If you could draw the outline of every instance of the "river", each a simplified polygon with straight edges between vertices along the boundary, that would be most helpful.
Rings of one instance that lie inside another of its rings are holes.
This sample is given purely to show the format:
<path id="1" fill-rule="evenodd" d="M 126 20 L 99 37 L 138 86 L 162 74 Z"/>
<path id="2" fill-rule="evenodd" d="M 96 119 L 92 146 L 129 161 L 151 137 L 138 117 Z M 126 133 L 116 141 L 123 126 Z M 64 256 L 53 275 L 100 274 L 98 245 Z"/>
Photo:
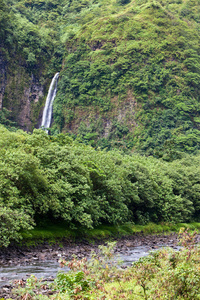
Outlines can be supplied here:
<path id="1" fill-rule="evenodd" d="M 13 266 L 11 265 L 4 266 L 0 266 L 0 287 L 4 286 L 11 283 L 11 281 L 19 279 L 27 279 L 31 274 L 39 278 L 43 277 L 49 279 L 56 277 L 57 272 L 61 270 L 61 268 L 58 261 L 54 259 L 49 259 L 44 261 L 40 261 L 36 258 L 31 262 L 25 264 L 21 264 Z M 122 265 L 126 266 L 130 266 L 133 262 L 138 260 L 140 258 L 148 255 L 151 250 L 152 252 L 152 247 L 145 245 L 139 246 L 130 246 L 124 250 L 122 249 L 118 254 L 120 260 L 123 261 Z M 61 271 L 68 271 L 68 267 L 64 267 Z M 174 246 L 173 248 L 178 249 L 178 246 Z M 156 246 L 157 249 L 162 246 Z M 58 253 L 59 257 L 62 255 Z"/>

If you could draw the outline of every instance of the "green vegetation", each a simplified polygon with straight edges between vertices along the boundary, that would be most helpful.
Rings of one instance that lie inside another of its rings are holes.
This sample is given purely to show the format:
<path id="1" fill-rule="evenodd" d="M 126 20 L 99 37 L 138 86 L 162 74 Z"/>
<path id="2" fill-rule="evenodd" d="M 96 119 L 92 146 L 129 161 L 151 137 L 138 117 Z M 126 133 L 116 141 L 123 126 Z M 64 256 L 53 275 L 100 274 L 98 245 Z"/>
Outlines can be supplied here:
<path id="1" fill-rule="evenodd" d="M 1 84 L 0 91 L 1 95 L 0 100 L 0 123 L 4 124 L 8 127 L 14 126 L 29 130 L 37 124 L 40 111 L 45 100 L 43 95 L 47 93 L 47 88 L 51 78 L 55 72 L 61 68 L 63 52 L 64 51 L 57 30 L 57 25 L 43 17 L 43 21 L 41 21 L 40 14 L 42 14 L 41 7 L 38 1 L 37 11 L 30 1 L 0 0 L 0 80 Z M 50 10 L 57 10 L 49 1 L 48 9 L 44 16 L 48 16 Z M 3 98 L 1 104 L 1 97 Z"/>
<path id="2" fill-rule="evenodd" d="M 79 144 L 66 135 L 60 134 L 55 137 L 48 136 L 43 130 L 35 130 L 32 135 L 19 130 L 12 133 L 1 125 L 0 130 L 0 203 L 1 211 L 0 218 L 1 222 L 0 235 L 1 245 L 7 246 L 12 239 L 18 240 L 20 236 L 20 231 L 29 226 L 40 225 L 40 219 L 52 219 L 56 222 L 65 221 L 66 226 L 75 229 L 80 227 L 90 229 L 102 224 L 116 225 L 131 222 L 142 224 L 163 222 L 176 223 L 199 220 L 200 202 L 199 204 L 200 156 L 192 156 L 186 155 L 184 159 L 174 161 L 169 163 L 152 157 L 147 158 L 137 155 L 127 155 L 122 152 L 115 150 L 108 152 L 100 150 L 96 150 L 89 146 Z"/>
<path id="3" fill-rule="evenodd" d="M 74 1 L 70 4 L 69 13 L 78 19 L 78 25 L 73 31 L 69 25 L 65 29 L 66 54 L 62 70 L 60 74 L 59 88 L 54 107 L 54 132 L 62 130 L 74 133 L 85 143 L 109 149 L 117 147 L 134 149 L 141 152 L 170 160 L 179 157 L 179 151 L 192 153 L 199 149 L 199 91 L 198 87 L 200 82 L 199 37 L 199 1 L 108 1 L 99 1 L 92 5 L 89 1 L 87 7 L 74 13 Z"/>
<path id="4" fill-rule="evenodd" d="M 125 236 L 133 235 L 139 233 L 141 233 L 145 235 L 150 234 L 168 234 L 172 232 L 179 232 L 181 228 L 186 228 L 190 230 L 200 230 L 200 223 L 195 222 L 187 223 L 180 223 L 176 224 L 170 223 L 159 223 L 161 224 L 150 223 L 143 225 L 128 223 L 116 225 L 99 225 L 92 229 L 84 228 L 80 227 L 80 228 L 73 229 L 69 228 L 68 222 L 55 220 L 52 222 L 53 220 L 40 223 L 40 225 L 36 225 L 33 229 L 29 230 L 24 230 L 20 232 L 23 239 L 22 244 L 32 245 L 40 243 L 47 241 L 50 243 L 55 243 L 59 242 L 61 245 L 63 240 L 69 239 L 74 241 L 78 240 L 85 239 L 92 242 L 99 240 L 113 239 Z"/>
<path id="5" fill-rule="evenodd" d="M 0 63 L 2 80 L 6 82 L 3 100 L 3 107 L 11 111 L 10 119 L 24 128 L 25 125 L 18 116 L 22 107 L 25 92 L 30 86 L 30 82 L 43 87 L 46 95 L 48 84 L 54 73 L 60 71 L 60 77 L 57 96 L 54 105 L 54 119 L 52 134 L 69 131 L 73 137 L 89 145 L 109 149 L 117 148 L 128 149 L 169 160 L 181 157 L 180 152 L 195 153 L 199 148 L 200 142 L 199 126 L 200 122 L 199 93 L 200 73 L 199 36 L 199 0 L 111 0 L 30 0 L 1 0 Z M 25 109 L 31 111 L 29 121 L 35 125 L 44 101 L 44 96 L 36 102 L 30 97 L 31 107 Z M 7 124 L 6 120 L 0 116 L 0 122 Z"/>
<path id="6" fill-rule="evenodd" d="M 0 123 L 6 125 L 0 127 L 0 247 L 9 245 L 11 241 L 45 239 L 75 238 L 81 230 L 88 239 L 138 232 L 156 232 L 176 230 L 185 222 L 191 222 L 191 229 L 199 226 L 200 206 L 200 95 L 199 91 L 200 77 L 200 22 L 199 0 L 7 0 L 0 0 Z M 51 299 L 96 299 L 99 292 L 99 298 L 154 299 L 200 299 L 199 285 L 200 275 L 196 265 L 199 261 L 199 249 L 188 244 L 179 252 L 162 250 L 139 262 L 126 272 L 109 269 L 103 260 L 95 266 L 95 255 L 90 266 L 84 262 L 73 261 L 76 268 L 84 266 L 84 271 L 72 269 L 71 274 L 59 274 L 53 286 L 62 290 Z M 50 79 L 58 70 L 60 73 L 57 96 L 54 103 L 54 118 L 50 137 L 43 130 L 34 130 L 31 135 L 15 128 L 30 130 L 38 123 Z M 32 292 L 34 299 L 50 299 L 46 296 L 34 296 L 33 286 L 39 282 L 32 277 L 20 293 L 26 296 Z M 193 239 L 186 232 L 184 238 Z M 52 227 L 47 223 L 52 219 Z"/>
<path id="7" fill-rule="evenodd" d="M 148 256 L 141 259 L 125 270 L 119 269 L 119 264 L 113 252 L 115 243 L 110 243 L 106 246 L 99 246 L 99 254 L 93 253 L 90 260 L 84 258 L 79 260 L 75 257 L 69 262 L 62 260 L 60 262 L 62 266 L 67 265 L 70 269 L 68 273 L 59 272 L 52 285 L 38 280 L 33 276 L 24 283 L 18 282 L 16 285 L 15 294 L 22 297 L 27 295 L 31 295 L 31 299 L 35 300 L 56 299 L 54 300 L 71 299 L 86 299 L 90 300 L 111 299 L 134 299 L 138 300 L 161 299 L 197 300 L 200 296 L 200 270 L 198 266 L 200 255 L 200 249 L 195 243 L 195 238 L 196 232 L 188 233 L 188 230 L 180 230 L 181 234 L 180 239 L 182 247 L 178 252 L 170 248 L 164 248 L 153 252 Z M 43 294 L 49 289 L 52 290 L 53 295 L 49 296 Z"/>

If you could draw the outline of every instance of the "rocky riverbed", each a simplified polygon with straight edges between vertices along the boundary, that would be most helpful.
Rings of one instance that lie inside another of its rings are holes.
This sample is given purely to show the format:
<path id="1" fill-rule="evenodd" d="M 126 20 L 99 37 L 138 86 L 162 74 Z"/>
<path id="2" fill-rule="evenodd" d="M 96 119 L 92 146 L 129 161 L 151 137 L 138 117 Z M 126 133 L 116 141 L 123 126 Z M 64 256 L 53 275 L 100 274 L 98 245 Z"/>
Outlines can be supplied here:
<path id="1" fill-rule="evenodd" d="M 97 241 L 93 243 L 91 243 L 85 240 L 73 242 L 63 240 L 56 244 L 51 245 L 47 242 L 34 246 L 29 247 L 23 246 L 11 246 L 7 248 L 0 248 L 0 266 L 6 266 L 24 264 L 29 264 L 36 260 L 39 261 L 49 260 L 53 259 L 58 261 L 62 257 L 66 259 L 71 259 L 72 255 L 76 255 L 79 259 L 89 255 L 92 250 L 97 250 L 100 244 L 105 244 L 105 241 L 101 242 Z M 124 253 L 128 251 L 130 247 L 143 246 L 147 246 L 151 249 L 155 249 L 161 246 L 168 246 L 172 247 L 177 245 L 178 240 L 177 238 L 177 234 L 173 233 L 169 235 L 144 235 L 140 234 L 123 238 L 117 240 L 116 252 L 120 253 Z"/>
<path id="2" fill-rule="evenodd" d="M 66 260 L 70 260 L 74 254 L 80 259 L 84 257 L 89 257 L 91 251 L 98 251 L 98 246 L 101 244 L 106 244 L 106 242 L 101 242 L 97 241 L 92 244 L 85 240 L 73 242 L 63 240 L 63 241 L 53 245 L 51 245 L 46 242 L 33 247 L 29 247 L 23 246 L 19 247 L 15 246 L 11 246 L 6 249 L 0 249 L 0 268 L 15 268 L 17 269 L 23 266 L 41 266 L 41 272 L 43 272 L 42 276 L 47 277 L 45 271 L 45 264 L 54 264 L 50 266 L 52 271 L 51 275 L 56 275 L 55 265 L 59 265 L 58 260 L 63 257 Z M 131 262 L 131 258 L 135 260 L 142 256 L 147 254 L 149 251 L 157 249 L 161 247 L 166 246 L 177 248 L 178 244 L 178 239 L 177 234 L 173 233 L 168 235 L 144 235 L 140 234 L 118 239 L 115 252 L 120 255 L 123 259 L 127 257 L 129 258 L 127 261 Z M 3 278 L 4 274 L 0 274 L 0 279 L 7 283 L 0 287 L 0 298 L 8 299 L 11 295 L 11 291 L 13 287 L 10 283 L 10 278 Z M 197 238 L 197 242 L 200 242 L 200 234 Z M 139 252 L 143 250 L 143 254 Z M 134 249 L 136 250 L 134 255 Z M 51 281 L 51 278 L 47 279 Z"/>

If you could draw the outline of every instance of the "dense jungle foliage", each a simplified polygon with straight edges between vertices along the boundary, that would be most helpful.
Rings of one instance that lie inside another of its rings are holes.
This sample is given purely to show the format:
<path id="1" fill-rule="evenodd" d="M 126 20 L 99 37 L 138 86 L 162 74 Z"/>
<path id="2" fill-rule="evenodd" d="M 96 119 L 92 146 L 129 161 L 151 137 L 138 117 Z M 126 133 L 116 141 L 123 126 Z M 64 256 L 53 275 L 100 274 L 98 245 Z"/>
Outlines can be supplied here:
<path id="1" fill-rule="evenodd" d="M 164 157 L 168 160 L 179 157 L 179 151 L 191 153 L 195 152 L 199 149 L 200 141 L 199 127 L 200 121 L 199 91 L 200 77 L 199 34 L 200 6 L 199 0 L 111 0 L 20 0 L 1 0 L 0 5 L 1 14 L 0 23 L 0 53 L 7 62 L 12 62 L 10 68 L 15 69 L 19 65 L 25 68 L 28 73 L 45 80 L 52 78 L 55 72 L 60 71 L 57 97 L 54 104 L 54 119 L 52 134 L 56 134 L 60 132 L 70 132 L 74 138 L 96 147 L 111 149 L 118 147 L 131 149 L 158 157 Z M 18 103 L 14 99 L 10 119 L 6 115 L 0 116 L 2 122 L 14 121 Z M 5 94 L 3 104 L 5 108 L 8 102 L 9 96 Z M 38 117 L 41 102 L 36 109 L 34 118 Z M 16 84 L 13 88 L 13 93 L 19 93 L 19 89 Z"/>
<path id="2" fill-rule="evenodd" d="M 107 151 L 94 149 L 90 146 L 78 143 L 66 135 L 60 134 L 55 137 L 49 136 L 43 130 L 34 130 L 33 134 L 28 134 L 20 130 L 16 132 L 11 132 L 1 125 L 0 133 L 0 245 L 8 245 L 11 240 L 20 238 L 20 230 L 30 228 L 46 217 L 56 220 L 65 220 L 71 228 L 83 227 L 91 228 L 100 224 L 119 224 L 129 221 L 144 224 L 149 221 L 160 222 L 177 222 L 198 220 L 200 209 L 200 156 L 191 156 L 187 155 L 182 159 L 171 162 L 162 161 L 155 158 L 136 155 L 127 155 L 118 150 Z"/>
<path id="3" fill-rule="evenodd" d="M 159 157 L 168 151 L 177 150 L 192 152 L 199 148 L 199 87 L 200 82 L 199 23 L 200 18 L 199 1 L 183 1 L 179 0 L 155 1 L 137 0 L 139 1 L 109 1 L 110 5 L 105 1 L 103 7 L 89 6 L 90 14 L 84 8 L 78 15 L 80 26 L 64 36 L 66 42 L 67 52 L 60 78 L 58 95 L 55 102 L 55 109 L 54 126 L 72 132 L 78 127 L 77 132 L 84 141 L 91 144 L 96 143 L 102 147 L 112 148 L 113 146 L 134 148 L 146 153 L 153 154 Z M 77 125 L 77 117 L 82 123 Z M 69 11 L 74 8 L 71 4 Z"/>
<path id="4" fill-rule="evenodd" d="M 54 119 L 50 137 L 41 130 L 28 134 L 22 131 L 10 132 L 2 126 L 0 130 L 1 157 L 0 179 L 0 195 L 1 245 L 8 245 L 11 239 L 18 239 L 22 228 L 31 228 L 43 216 L 52 217 L 58 220 L 65 220 L 73 228 L 80 226 L 91 228 L 99 224 L 115 224 L 131 221 L 140 223 L 168 221 L 173 222 L 189 221 L 197 219 L 199 215 L 199 151 L 200 139 L 199 127 L 200 121 L 199 90 L 200 76 L 199 36 L 200 0 L 168 0 L 164 1 L 142 0 L 21 0 L 0 0 L 0 56 L 1 80 L 7 82 L 5 72 L 17 74 L 20 68 L 24 70 L 23 80 L 27 77 L 40 78 L 40 82 L 46 82 L 52 78 L 55 72 L 60 71 L 57 96 L 54 103 Z M 15 77 L 9 93 L 5 90 L 2 109 L 0 113 L 0 122 L 10 128 L 17 126 L 15 117 L 21 108 L 18 99 L 23 88 Z M 36 105 L 35 119 L 40 114 L 41 102 Z M 8 103 L 11 96 L 13 100 L 11 107 Z M 151 156 L 147 158 L 136 153 Z M 121 148 L 126 151 L 114 149 Z"/>
<path id="5" fill-rule="evenodd" d="M 45 72 L 52 74 L 53 70 L 53 60 L 57 69 L 61 64 L 60 58 L 61 54 L 58 34 L 50 22 L 47 24 L 41 27 L 37 15 L 33 13 L 26 7 L 28 2 L 12 1 L 8 1 L 0 0 L 0 11 L 1 15 L 0 22 L 0 53 L 5 63 L 11 62 L 15 67 L 22 66 L 31 74 L 39 76 L 38 72 L 45 68 L 48 64 L 49 70 Z M 53 55 L 52 63 L 52 65 L 49 61 Z"/>

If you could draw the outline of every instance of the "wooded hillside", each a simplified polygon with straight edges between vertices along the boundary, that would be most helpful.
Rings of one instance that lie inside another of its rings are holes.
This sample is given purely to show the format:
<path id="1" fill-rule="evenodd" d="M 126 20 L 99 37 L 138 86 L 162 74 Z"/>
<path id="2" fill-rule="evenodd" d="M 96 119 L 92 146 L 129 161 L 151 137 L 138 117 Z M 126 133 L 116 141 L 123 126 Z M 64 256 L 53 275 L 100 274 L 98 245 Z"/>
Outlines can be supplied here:
<path id="1" fill-rule="evenodd" d="M 48 136 L 43 130 L 35 130 L 32 135 L 21 131 L 13 133 L 1 126 L 0 133 L 0 245 L 8 245 L 10 240 L 19 238 L 21 229 L 26 229 L 46 218 L 50 218 L 51 222 L 65 220 L 68 227 L 75 228 L 79 227 L 92 228 L 100 224 L 118 224 L 128 222 L 133 222 L 144 224 L 150 221 L 157 222 L 182 222 L 198 220 L 200 211 L 200 156 L 192 156 L 186 155 L 183 159 L 172 162 L 167 162 L 151 157 L 145 157 L 137 155 L 127 155 L 117 150 L 108 151 L 102 150 L 96 150 L 89 146 L 78 143 L 66 135 L 61 134 L 54 137 Z"/>
<path id="2" fill-rule="evenodd" d="M 68 132 L 85 143 L 109 149 L 116 148 L 129 149 L 167 159 L 179 157 L 179 151 L 193 153 L 199 149 L 199 126 L 200 122 L 199 89 L 200 78 L 199 33 L 200 5 L 199 0 L 170 0 L 162 1 L 132 0 L 118 0 L 114 1 L 102 0 L 91 1 L 87 0 L 54 0 L 48 1 L 28 0 L 24 1 L 1 0 L 1 68 L 3 107 L 1 114 L 1 122 L 13 121 L 23 128 L 30 129 L 38 124 L 38 119 L 41 114 L 50 81 L 56 71 L 60 71 L 57 96 L 54 105 L 54 120 L 51 133 Z"/>

